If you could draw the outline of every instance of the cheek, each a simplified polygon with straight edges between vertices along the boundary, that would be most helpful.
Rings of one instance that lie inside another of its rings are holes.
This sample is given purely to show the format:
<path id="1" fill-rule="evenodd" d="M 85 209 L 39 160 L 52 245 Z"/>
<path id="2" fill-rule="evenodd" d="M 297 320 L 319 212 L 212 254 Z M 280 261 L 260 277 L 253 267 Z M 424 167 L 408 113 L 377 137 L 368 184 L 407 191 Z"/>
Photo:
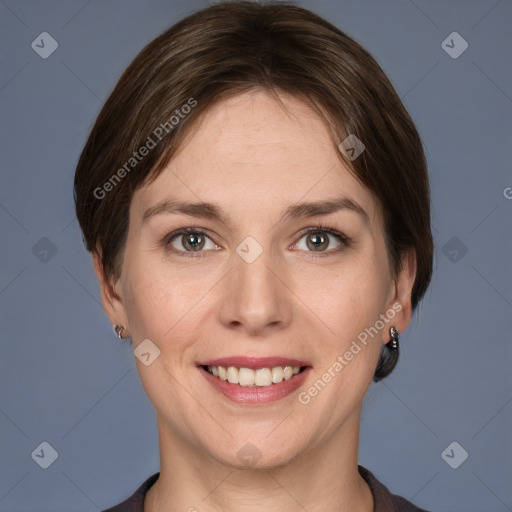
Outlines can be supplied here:
<path id="1" fill-rule="evenodd" d="M 356 338 L 364 329 L 373 325 L 386 306 L 386 300 L 390 282 L 386 271 L 379 262 L 378 258 L 360 258 L 356 256 L 339 265 L 336 270 L 318 269 L 314 272 L 304 272 L 301 279 L 297 283 L 297 295 L 306 299 L 304 301 L 329 329 L 332 335 L 329 339 L 338 348 L 342 347 Z"/>
<path id="2" fill-rule="evenodd" d="M 211 291 L 218 279 L 210 272 L 203 272 L 200 267 L 193 264 L 188 268 L 173 266 L 168 262 L 153 258 L 151 262 L 142 255 L 133 257 L 125 263 L 126 278 L 123 290 L 127 315 L 130 323 L 130 329 L 136 341 L 149 338 L 160 344 L 172 339 L 174 345 L 180 343 L 183 330 L 189 331 L 196 322 L 194 315 L 202 309 L 212 295 Z"/>
<path id="3" fill-rule="evenodd" d="M 316 282 L 324 285 L 311 289 L 310 296 L 315 305 L 315 310 L 334 333 L 323 338 L 319 358 L 316 377 L 323 382 L 328 392 L 318 392 L 315 384 L 305 392 L 318 397 L 314 399 L 319 415 L 326 414 L 324 420 L 325 424 L 335 428 L 341 415 L 355 408 L 362 400 L 372 380 L 382 346 L 380 333 L 375 330 L 375 326 L 386 307 L 386 302 L 390 281 L 386 268 L 374 257 L 361 257 L 352 260 L 335 272 L 323 275 L 316 273 Z M 325 411 L 337 411 L 331 418 Z"/>

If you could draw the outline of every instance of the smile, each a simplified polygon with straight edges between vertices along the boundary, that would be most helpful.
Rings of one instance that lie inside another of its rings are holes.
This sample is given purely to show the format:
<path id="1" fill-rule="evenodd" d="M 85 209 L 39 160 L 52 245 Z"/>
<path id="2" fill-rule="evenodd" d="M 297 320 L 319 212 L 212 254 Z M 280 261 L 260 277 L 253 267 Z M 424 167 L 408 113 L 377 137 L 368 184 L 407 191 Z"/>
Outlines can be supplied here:
<path id="1" fill-rule="evenodd" d="M 284 380 L 288 380 L 302 371 L 307 367 L 303 366 L 278 366 L 254 369 L 243 367 L 228 366 L 206 365 L 202 367 L 210 374 L 222 381 L 226 381 L 232 384 L 237 384 L 243 387 L 263 387 L 270 386 L 281 383 Z"/>
<path id="2" fill-rule="evenodd" d="M 233 402 L 243 405 L 262 406 L 283 399 L 303 386 L 313 368 L 305 361 L 280 357 L 265 357 L 261 358 L 239 357 L 229 357 L 201 362 L 197 367 L 201 374 L 216 392 Z"/>

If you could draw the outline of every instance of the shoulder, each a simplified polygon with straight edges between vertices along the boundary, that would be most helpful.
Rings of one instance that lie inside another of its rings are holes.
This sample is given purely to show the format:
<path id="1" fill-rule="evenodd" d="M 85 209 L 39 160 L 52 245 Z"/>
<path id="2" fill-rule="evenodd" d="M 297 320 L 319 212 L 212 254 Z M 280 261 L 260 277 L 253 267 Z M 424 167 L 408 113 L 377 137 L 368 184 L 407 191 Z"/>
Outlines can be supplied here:
<path id="1" fill-rule="evenodd" d="M 158 472 L 151 476 L 139 486 L 139 487 L 132 495 L 122 502 L 114 506 L 101 512 L 144 512 L 144 499 L 150 487 L 157 481 L 160 473 Z"/>
<path id="2" fill-rule="evenodd" d="M 364 479 L 368 484 L 374 497 L 374 512 L 429 512 L 419 508 L 409 501 L 402 497 L 391 493 L 387 487 L 383 484 L 368 470 L 362 466 L 358 465 L 359 472 Z"/>
<path id="3" fill-rule="evenodd" d="M 368 484 L 373 495 L 375 505 L 374 512 L 429 512 L 424 509 L 420 509 L 409 501 L 402 497 L 391 493 L 387 487 L 383 484 L 368 470 L 362 466 L 358 466 L 359 472 Z M 159 472 L 149 477 L 146 481 L 142 483 L 139 487 L 132 495 L 122 502 L 115 506 L 102 511 L 105 512 L 143 512 L 144 499 L 149 489 L 157 480 L 159 476 Z"/>

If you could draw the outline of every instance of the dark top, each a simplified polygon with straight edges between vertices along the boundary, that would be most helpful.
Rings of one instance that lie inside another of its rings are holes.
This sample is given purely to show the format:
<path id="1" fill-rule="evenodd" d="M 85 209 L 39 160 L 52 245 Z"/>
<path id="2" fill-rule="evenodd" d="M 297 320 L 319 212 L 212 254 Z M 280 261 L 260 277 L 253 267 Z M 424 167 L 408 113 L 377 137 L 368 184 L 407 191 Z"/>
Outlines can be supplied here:
<path id="1" fill-rule="evenodd" d="M 374 512 L 429 512 L 419 508 L 402 497 L 393 494 L 379 481 L 374 476 L 369 470 L 359 465 L 359 472 L 369 486 L 373 495 L 374 501 Z M 149 489 L 157 481 L 160 472 L 154 474 L 150 477 L 136 490 L 134 494 L 121 503 L 102 512 L 144 512 L 143 504 L 145 496 Z"/>

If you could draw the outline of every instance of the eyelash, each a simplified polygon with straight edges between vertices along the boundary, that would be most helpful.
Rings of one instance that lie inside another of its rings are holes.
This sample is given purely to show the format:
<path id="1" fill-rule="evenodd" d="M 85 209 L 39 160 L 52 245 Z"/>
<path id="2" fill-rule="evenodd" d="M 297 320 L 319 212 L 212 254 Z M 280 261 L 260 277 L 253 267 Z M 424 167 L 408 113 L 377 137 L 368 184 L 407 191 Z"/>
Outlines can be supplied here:
<path id="1" fill-rule="evenodd" d="M 299 242 L 303 237 L 311 233 L 319 233 L 331 235 L 340 243 L 340 247 L 326 251 L 306 251 L 310 258 L 325 257 L 337 254 L 346 248 L 351 247 L 352 243 L 352 239 L 333 228 L 319 224 L 305 229 L 301 231 L 295 244 Z"/>
<path id="2" fill-rule="evenodd" d="M 342 244 L 338 248 L 327 251 L 306 251 L 312 258 L 323 257 L 339 253 L 343 249 L 351 246 L 352 240 L 348 237 L 333 228 L 325 226 L 320 223 L 312 226 L 301 231 L 296 242 L 292 245 L 295 245 L 305 236 L 311 233 L 319 233 L 331 235 L 337 239 Z M 170 242 L 181 235 L 192 234 L 200 234 L 212 239 L 208 234 L 207 230 L 194 226 L 182 228 L 164 236 L 160 243 L 171 253 L 186 257 L 198 258 L 206 256 L 204 251 L 185 251 L 169 249 Z"/>

